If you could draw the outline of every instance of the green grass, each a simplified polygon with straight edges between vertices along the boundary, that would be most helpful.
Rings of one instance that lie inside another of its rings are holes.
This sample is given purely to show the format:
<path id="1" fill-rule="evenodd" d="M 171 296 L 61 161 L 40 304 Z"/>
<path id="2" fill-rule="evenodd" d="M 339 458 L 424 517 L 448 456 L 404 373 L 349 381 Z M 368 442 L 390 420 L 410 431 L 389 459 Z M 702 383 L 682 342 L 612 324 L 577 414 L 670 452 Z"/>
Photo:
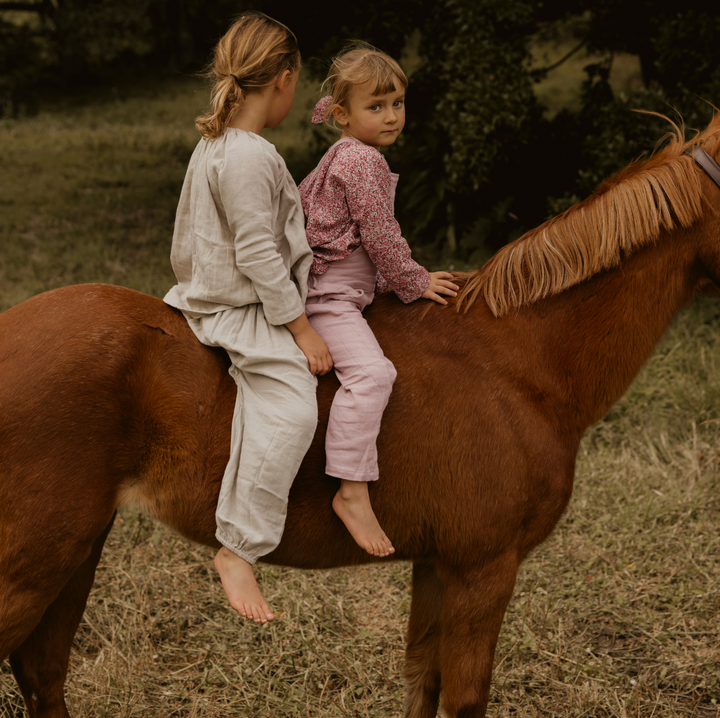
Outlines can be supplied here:
<path id="1" fill-rule="evenodd" d="M 720 306 L 703 299 L 681 314 L 640 376 L 605 419 L 590 429 L 580 448 L 574 498 L 552 537 L 523 564 L 500 638 L 489 715 L 498 717 L 705 718 L 720 716 L 720 566 L 720 419 Z M 211 562 L 213 551 L 189 544 L 149 518 L 124 510 L 110 536 L 72 655 L 66 695 L 73 718 L 101 716 L 181 717 L 402 716 L 402 676 L 404 633 L 409 609 L 410 567 L 404 564 L 315 572 L 269 567 L 259 569 L 263 592 L 281 615 L 269 628 L 247 625 L 229 609 Z M 0 122 L 0 307 L 5 308 L 47 288 L 85 281 L 114 282 L 160 296 L 174 283 L 168 260 L 174 211 L 188 157 L 197 139 L 191 122 L 205 104 L 203 84 L 181 77 L 161 87 L 151 86 L 130 94 L 108 92 L 104 100 L 59 108 L 35 118 Z M 284 152 L 305 141 L 314 88 L 302 87 L 293 115 L 272 136 Z M 0 718 L 22 716 L 21 703 L 7 663 L 0 665 Z"/>
<path id="2" fill-rule="evenodd" d="M 15 122 L 7 120 L 0 122 L 0 201 L 2 208 L 0 219 L 2 309 L 42 291 L 67 284 L 95 281 L 123 284 L 158 295 L 172 284 L 172 273 L 167 260 L 171 240 L 174 211 L 186 164 L 194 143 L 192 118 L 204 104 L 194 82 L 173 82 L 161 104 L 145 94 L 95 105 L 84 105 Z"/>
<path id="3" fill-rule="evenodd" d="M 205 109 L 208 94 L 205 82 L 194 78 L 177 78 L 163 85 L 161 97 L 153 83 L 131 94 L 109 90 L 101 102 L 87 102 L 54 109 L 20 121 L 0 120 L 0 241 L 3 250 L 0 268 L 0 311 L 44 290 L 66 285 L 94 281 L 125 285 L 161 297 L 174 283 L 169 256 L 175 210 L 187 163 L 199 137 L 193 119 Z M 267 136 L 285 155 L 307 138 L 314 89 L 306 83 L 300 85 L 292 113 L 278 129 L 267 131 Z"/>

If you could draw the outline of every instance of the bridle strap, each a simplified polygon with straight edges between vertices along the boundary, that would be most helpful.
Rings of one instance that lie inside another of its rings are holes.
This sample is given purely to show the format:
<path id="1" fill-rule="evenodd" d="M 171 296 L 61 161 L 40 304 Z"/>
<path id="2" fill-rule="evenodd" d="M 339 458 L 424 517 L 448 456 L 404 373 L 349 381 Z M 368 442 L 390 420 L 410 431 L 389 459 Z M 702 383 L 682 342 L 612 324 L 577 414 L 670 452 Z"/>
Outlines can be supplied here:
<path id="1" fill-rule="evenodd" d="M 703 149 L 697 146 L 692 148 L 692 156 L 697 165 L 701 168 L 716 185 L 720 188 L 720 165 Z"/>

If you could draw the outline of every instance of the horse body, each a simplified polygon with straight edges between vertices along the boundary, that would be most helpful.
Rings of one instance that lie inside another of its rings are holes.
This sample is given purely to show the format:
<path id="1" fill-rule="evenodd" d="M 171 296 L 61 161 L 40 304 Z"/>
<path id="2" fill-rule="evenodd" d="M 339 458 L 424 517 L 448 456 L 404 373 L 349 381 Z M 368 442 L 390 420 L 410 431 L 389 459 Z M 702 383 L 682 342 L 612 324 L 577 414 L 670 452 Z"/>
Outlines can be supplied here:
<path id="1" fill-rule="evenodd" d="M 644 246 L 618 251 L 617 261 L 574 281 L 571 289 L 538 297 L 528 306 L 494 317 L 491 302 L 468 302 L 466 314 L 447 307 L 402 306 L 392 295 L 378 298 L 366 316 L 398 375 L 378 443 L 381 480 L 370 487 L 373 507 L 397 550 L 392 559 L 413 560 L 413 592 L 406 653 L 407 717 L 435 717 L 441 688 L 448 716 L 485 716 L 495 646 L 520 561 L 554 528 L 571 495 L 576 452 L 584 430 L 610 408 L 645 362 L 673 316 L 698 290 L 720 280 L 720 192 L 702 176 L 695 182 L 705 210 L 678 228 L 671 217 Z M 62 693 L 71 642 L 83 611 L 103 545 L 117 507 L 135 502 L 192 540 L 216 546 L 214 510 L 228 451 L 235 389 L 224 353 L 199 345 L 181 316 L 158 300 L 118 287 L 86 285 L 55 290 L 27 301 L 0 316 L 0 657 L 8 655 L 32 718 L 67 716 Z M 324 475 L 324 433 L 337 380 L 326 376 L 319 385 L 320 424 L 292 489 L 283 541 L 267 561 L 305 568 L 322 568 L 375 561 L 357 547 L 330 507 L 338 482 Z M 505 273 L 511 290 L 534 273 L 535 260 L 528 259 L 518 275 Z M 465 279 L 467 293 L 483 274 Z M 588 259 L 580 253 L 576 262 L 585 271 Z M 564 259 L 562 271 L 568 275 L 572 261 Z M 720 121 L 707 130 L 719 134 Z"/>

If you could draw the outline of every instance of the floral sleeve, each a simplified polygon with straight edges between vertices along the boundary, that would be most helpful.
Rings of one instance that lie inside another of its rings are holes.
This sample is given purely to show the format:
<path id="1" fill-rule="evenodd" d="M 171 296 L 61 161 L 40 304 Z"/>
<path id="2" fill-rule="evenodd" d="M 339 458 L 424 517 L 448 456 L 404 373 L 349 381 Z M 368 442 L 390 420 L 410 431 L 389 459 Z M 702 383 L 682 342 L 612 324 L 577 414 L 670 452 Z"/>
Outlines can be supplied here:
<path id="1" fill-rule="evenodd" d="M 408 303 L 420 297 L 430 284 L 429 273 L 412 259 L 410 249 L 394 217 L 392 201 L 390 195 L 390 171 L 383 156 L 372 148 L 353 144 L 348 147 L 347 161 L 338 163 L 334 169 L 338 180 L 343 183 L 349 211 L 360 232 L 363 246 L 386 282 L 389 289 L 393 290 L 403 302 Z"/>
<path id="2" fill-rule="evenodd" d="M 378 272 L 376 277 L 376 281 L 375 294 L 380 294 L 389 291 L 389 289 L 387 281 L 382 274 Z"/>

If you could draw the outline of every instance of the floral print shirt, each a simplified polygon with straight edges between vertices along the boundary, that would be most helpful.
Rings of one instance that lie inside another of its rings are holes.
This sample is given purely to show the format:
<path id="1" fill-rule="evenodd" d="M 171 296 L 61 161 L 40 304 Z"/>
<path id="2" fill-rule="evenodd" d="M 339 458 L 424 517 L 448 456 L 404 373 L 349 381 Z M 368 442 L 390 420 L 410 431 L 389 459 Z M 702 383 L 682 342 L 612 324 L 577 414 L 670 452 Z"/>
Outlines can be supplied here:
<path id="1" fill-rule="evenodd" d="M 394 216 L 394 187 L 398 176 L 393 176 L 385 159 L 378 150 L 352 138 L 343 138 L 331 146 L 316 168 L 299 186 L 301 198 L 306 217 L 306 234 L 313 253 L 312 274 L 323 274 L 332 262 L 346 258 L 354 250 L 363 245 L 378 271 L 377 291 L 392 289 L 404 303 L 409 303 L 420 297 L 430 284 L 429 273 L 412 259 L 410 249 Z"/>

